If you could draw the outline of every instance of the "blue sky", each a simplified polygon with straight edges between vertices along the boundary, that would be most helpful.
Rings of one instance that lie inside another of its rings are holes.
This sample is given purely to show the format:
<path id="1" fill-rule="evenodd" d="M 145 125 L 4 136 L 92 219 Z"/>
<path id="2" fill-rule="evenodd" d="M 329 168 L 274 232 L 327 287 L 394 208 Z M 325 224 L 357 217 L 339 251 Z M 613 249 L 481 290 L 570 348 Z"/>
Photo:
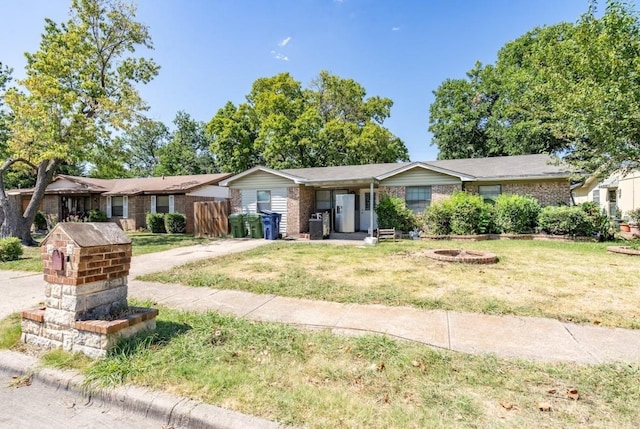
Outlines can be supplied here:
<path id="1" fill-rule="evenodd" d="M 432 146 L 428 126 L 429 107 L 433 100 L 433 92 L 446 78 L 463 78 L 476 61 L 493 64 L 498 50 L 505 44 L 537 26 L 550 25 L 563 21 L 574 22 L 588 9 L 586 0 L 252 0 L 138 0 L 138 20 L 149 26 L 155 49 L 150 54 L 161 66 L 159 77 L 139 90 L 151 108 L 147 116 L 170 125 L 177 111 L 184 110 L 197 120 L 208 121 L 228 100 L 240 104 L 256 79 L 287 72 L 306 86 L 322 70 L 327 70 L 343 78 L 352 78 L 364 86 L 368 94 L 390 97 L 394 102 L 390 118 L 384 124 L 405 142 L 412 160 L 434 160 L 437 155 L 437 146 Z M 14 77 L 22 78 L 25 61 L 23 53 L 37 51 L 46 16 L 59 23 L 67 19 L 70 0 L 1 0 L 0 5 L 0 62 L 14 68 Z"/>

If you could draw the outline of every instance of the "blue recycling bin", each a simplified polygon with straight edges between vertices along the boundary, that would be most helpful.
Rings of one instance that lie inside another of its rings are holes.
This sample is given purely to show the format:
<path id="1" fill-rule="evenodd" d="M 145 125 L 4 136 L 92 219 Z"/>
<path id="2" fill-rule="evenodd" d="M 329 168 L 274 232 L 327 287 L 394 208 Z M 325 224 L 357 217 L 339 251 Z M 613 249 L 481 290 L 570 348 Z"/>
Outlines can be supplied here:
<path id="1" fill-rule="evenodd" d="M 264 239 L 270 240 L 274 240 L 278 239 L 279 233 L 279 227 L 281 218 L 281 214 L 279 213 L 263 210 L 261 215 L 263 227 L 264 235 Z"/>

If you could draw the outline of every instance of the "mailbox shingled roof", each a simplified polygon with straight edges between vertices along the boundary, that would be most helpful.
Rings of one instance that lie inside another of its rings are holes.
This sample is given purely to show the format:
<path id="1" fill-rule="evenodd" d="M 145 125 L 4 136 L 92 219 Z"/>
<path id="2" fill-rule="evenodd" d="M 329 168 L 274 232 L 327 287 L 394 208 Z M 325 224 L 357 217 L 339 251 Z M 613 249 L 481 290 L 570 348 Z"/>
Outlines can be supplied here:
<path id="1" fill-rule="evenodd" d="M 117 224 L 108 222 L 100 223 L 84 223 L 62 222 L 57 224 L 47 236 L 42 240 L 41 246 L 46 245 L 52 235 L 59 230 L 69 237 L 78 247 L 91 247 L 107 245 L 130 244 L 131 240 Z"/>

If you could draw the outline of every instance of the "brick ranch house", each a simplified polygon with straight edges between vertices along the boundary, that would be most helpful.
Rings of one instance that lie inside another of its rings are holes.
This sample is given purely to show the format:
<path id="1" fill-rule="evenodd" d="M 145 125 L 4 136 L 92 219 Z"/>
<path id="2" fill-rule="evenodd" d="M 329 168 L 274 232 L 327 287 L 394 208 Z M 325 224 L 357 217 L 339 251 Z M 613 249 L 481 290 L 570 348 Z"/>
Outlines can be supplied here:
<path id="1" fill-rule="evenodd" d="M 186 233 L 192 233 L 194 229 L 194 202 L 228 200 L 228 189 L 218 185 L 221 180 L 228 178 L 231 174 L 204 174 L 200 175 L 119 179 L 98 179 L 65 175 L 58 175 L 47 188 L 40 208 L 45 214 L 54 215 L 61 221 L 74 216 L 84 217 L 90 210 L 98 209 L 106 213 L 108 220 L 118 224 L 125 230 L 135 230 L 146 227 L 146 213 L 182 213 L 186 215 Z M 32 194 L 32 189 L 7 191 L 9 195 L 22 199 L 23 210 L 27 205 Z"/>
<path id="2" fill-rule="evenodd" d="M 377 229 L 377 221 L 371 209 L 383 194 L 405 199 L 407 206 L 417 213 L 421 212 L 433 202 L 447 197 L 457 190 L 463 190 L 490 198 L 503 193 L 529 195 L 535 198 L 543 205 L 571 204 L 570 180 L 571 172 L 568 167 L 554 164 L 548 155 L 524 155 L 517 156 L 380 164 L 275 170 L 259 166 L 223 180 L 220 185 L 230 187 L 231 211 L 235 213 L 255 213 L 267 209 L 281 214 L 280 233 L 284 236 L 298 237 L 309 230 L 309 220 L 314 213 L 329 212 L 335 229 L 337 195 L 354 195 L 354 232 L 359 231 L 371 232 L 371 221 L 373 218 L 373 229 Z M 374 205 L 371 204 L 370 194 L 374 194 Z"/>

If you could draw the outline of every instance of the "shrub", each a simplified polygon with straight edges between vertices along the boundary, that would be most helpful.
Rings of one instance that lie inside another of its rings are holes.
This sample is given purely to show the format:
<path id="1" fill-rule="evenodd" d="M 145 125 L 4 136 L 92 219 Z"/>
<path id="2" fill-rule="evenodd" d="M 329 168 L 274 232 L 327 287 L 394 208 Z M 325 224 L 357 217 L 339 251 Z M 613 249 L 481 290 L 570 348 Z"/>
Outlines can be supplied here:
<path id="1" fill-rule="evenodd" d="M 167 213 L 164 217 L 164 224 L 166 232 L 173 234 L 178 233 L 184 233 L 186 229 L 186 215 L 179 213 Z"/>
<path id="2" fill-rule="evenodd" d="M 425 230 L 428 234 L 439 235 L 447 235 L 451 233 L 451 204 L 447 204 L 443 201 L 432 203 L 428 209 L 424 212 L 424 226 Z"/>
<path id="3" fill-rule="evenodd" d="M 445 204 L 451 204 L 451 233 L 458 235 L 467 235 L 487 233 L 491 231 L 492 220 L 490 215 L 491 211 L 489 207 L 479 195 L 473 195 L 466 192 L 455 192 Z"/>
<path id="4" fill-rule="evenodd" d="M 541 210 L 538 220 L 539 229 L 543 232 L 554 235 L 591 236 L 595 231 L 592 221 L 584 210 L 578 206 L 569 207 L 565 206 L 556 207 L 552 206 L 548 206 Z"/>
<path id="5" fill-rule="evenodd" d="M 47 220 L 44 213 L 42 211 L 38 211 L 35 216 L 34 221 L 34 225 L 37 230 L 46 230 L 47 228 Z"/>
<path id="6" fill-rule="evenodd" d="M 537 200 L 529 196 L 523 196 L 512 194 L 502 194 L 495 199 L 495 222 L 498 231 L 502 233 L 523 234 L 527 234 L 535 232 L 537 225 L 541 207 Z"/>
<path id="7" fill-rule="evenodd" d="M 3 262 L 17 260 L 22 256 L 23 252 L 23 248 L 20 239 L 13 237 L 8 237 L 10 238 L 0 239 L 0 262 Z"/>
<path id="8" fill-rule="evenodd" d="M 419 226 L 417 217 L 415 215 L 411 210 L 407 208 L 404 200 L 397 197 L 392 197 L 384 196 L 375 208 L 379 228 L 395 228 L 402 231 L 410 231 Z"/>
<path id="9" fill-rule="evenodd" d="M 579 206 L 587 215 L 590 219 L 592 224 L 594 233 L 596 234 L 601 241 L 612 240 L 617 229 L 617 224 L 605 213 L 604 209 L 601 209 L 599 204 L 594 202 L 586 202 L 579 205 Z"/>
<path id="10" fill-rule="evenodd" d="M 88 212 L 88 221 L 91 222 L 106 222 L 107 220 L 106 213 L 105 213 L 98 209 L 93 209 Z"/>
<path id="11" fill-rule="evenodd" d="M 146 221 L 147 227 L 152 233 L 166 233 L 164 218 L 164 214 L 160 213 L 147 213 L 146 217 Z"/>

